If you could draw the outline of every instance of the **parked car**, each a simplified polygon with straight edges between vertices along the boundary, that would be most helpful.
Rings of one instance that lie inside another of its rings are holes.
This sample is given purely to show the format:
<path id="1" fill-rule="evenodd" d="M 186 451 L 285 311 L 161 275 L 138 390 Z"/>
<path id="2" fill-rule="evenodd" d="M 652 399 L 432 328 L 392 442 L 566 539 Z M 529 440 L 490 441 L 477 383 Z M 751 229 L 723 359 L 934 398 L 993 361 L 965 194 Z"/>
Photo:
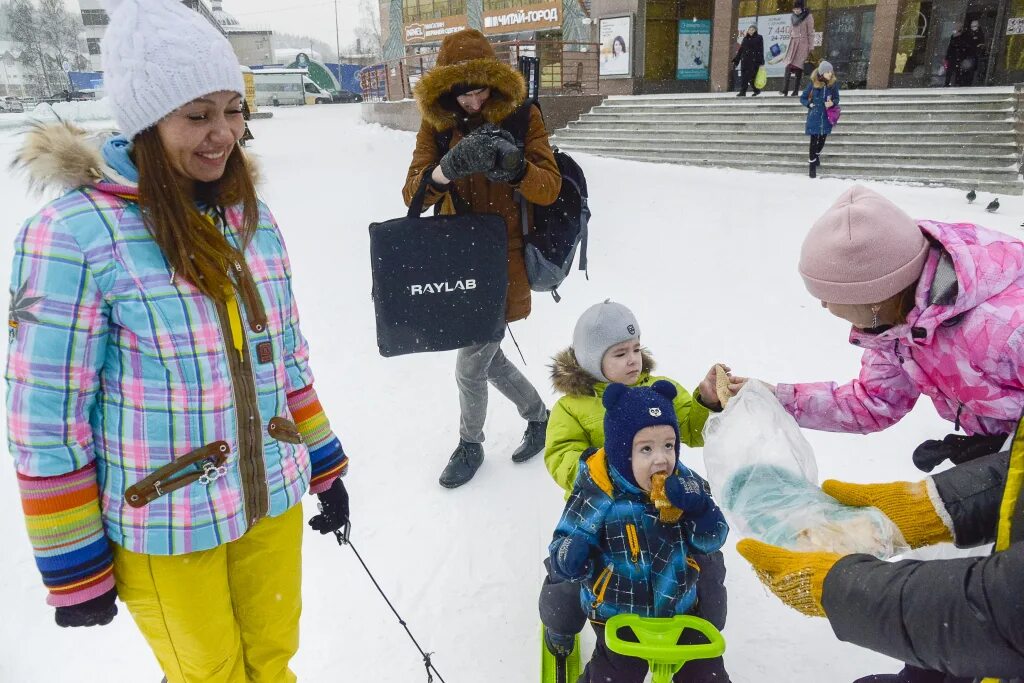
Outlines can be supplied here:
<path id="1" fill-rule="evenodd" d="M 23 104 L 15 97 L 11 96 L 7 96 L 0 100 L 0 112 L 21 113 L 25 111 Z"/>
<path id="2" fill-rule="evenodd" d="M 355 103 L 362 102 L 363 98 L 361 94 L 346 90 L 341 90 L 333 94 L 333 101 L 336 103 Z"/>

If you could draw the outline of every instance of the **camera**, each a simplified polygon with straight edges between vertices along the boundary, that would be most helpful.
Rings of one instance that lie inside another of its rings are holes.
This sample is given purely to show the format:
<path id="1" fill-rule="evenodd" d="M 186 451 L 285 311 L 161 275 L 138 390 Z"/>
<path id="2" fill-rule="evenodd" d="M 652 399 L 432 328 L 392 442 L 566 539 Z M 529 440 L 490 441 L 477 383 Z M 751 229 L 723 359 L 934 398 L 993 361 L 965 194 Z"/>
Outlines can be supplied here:
<path id="1" fill-rule="evenodd" d="M 474 134 L 490 136 L 494 140 L 495 152 L 495 169 L 507 171 L 514 171 L 522 166 L 524 159 L 523 150 L 514 142 L 510 140 L 511 134 L 493 124 L 486 124 L 475 130 Z"/>

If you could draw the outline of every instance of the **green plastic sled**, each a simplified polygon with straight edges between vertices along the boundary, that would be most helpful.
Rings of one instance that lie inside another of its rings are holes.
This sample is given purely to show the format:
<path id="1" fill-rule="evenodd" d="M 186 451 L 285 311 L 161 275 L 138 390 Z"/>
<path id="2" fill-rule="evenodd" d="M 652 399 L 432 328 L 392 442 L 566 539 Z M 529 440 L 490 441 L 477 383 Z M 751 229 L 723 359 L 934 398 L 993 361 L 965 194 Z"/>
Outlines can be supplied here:
<path id="1" fill-rule="evenodd" d="M 695 616 L 681 615 L 669 619 L 661 618 L 647 618 L 629 614 L 620 614 L 609 619 L 605 628 L 605 641 L 610 650 L 619 654 L 647 660 L 653 675 L 653 683 L 672 683 L 673 676 L 689 661 L 719 657 L 724 653 L 726 644 L 722 634 L 710 623 Z M 704 635 L 710 641 L 706 644 L 678 645 L 678 639 L 686 629 L 693 629 Z M 624 641 L 618 636 L 619 629 L 630 627 L 639 642 Z"/>

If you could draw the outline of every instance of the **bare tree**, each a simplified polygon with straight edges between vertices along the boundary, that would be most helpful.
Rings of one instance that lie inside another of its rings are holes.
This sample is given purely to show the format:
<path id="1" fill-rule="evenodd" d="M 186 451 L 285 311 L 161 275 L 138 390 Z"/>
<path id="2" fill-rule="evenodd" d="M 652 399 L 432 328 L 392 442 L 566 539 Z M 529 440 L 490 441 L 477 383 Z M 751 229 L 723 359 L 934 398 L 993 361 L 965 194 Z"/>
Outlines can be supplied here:
<path id="1" fill-rule="evenodd" d="M 46 58 L 43 32 L 39 19 L 39 13 L 30 0 L 12 0 L 4 8 L 9 33 L 13 41 L 21 44 L 22 50 L 20 60 L 22 64 L 32 71 L 45 88 L 47 93 L 52 92 Z"/>
<path id="2" fill-rule="evenodd" d="M 79 17 L 67 11 L 62 0 L 41 0 L 38 7 L 30 0 L 11 0 L 3 9 L 10 38 L 21 45 L 22 51 L 21 62 L 33 72 L 37 80 L 36 88 L 50 95 L 69 84 L 63 68 L 64 63 L 75 69 L 82 68 L 88 62 L 80 52 L 79 36 L 83 28 Z"/>
<path id="3" fill-rule="evenodd" d="M 372 0 L 360 0 L 359 7 L 359 24 L 355 30 L 357 42 L 356 51 L 361 54 L 371 55 L 376 58 L 381 58 L 383 54 L 383 40 L 378 3 Z"/>

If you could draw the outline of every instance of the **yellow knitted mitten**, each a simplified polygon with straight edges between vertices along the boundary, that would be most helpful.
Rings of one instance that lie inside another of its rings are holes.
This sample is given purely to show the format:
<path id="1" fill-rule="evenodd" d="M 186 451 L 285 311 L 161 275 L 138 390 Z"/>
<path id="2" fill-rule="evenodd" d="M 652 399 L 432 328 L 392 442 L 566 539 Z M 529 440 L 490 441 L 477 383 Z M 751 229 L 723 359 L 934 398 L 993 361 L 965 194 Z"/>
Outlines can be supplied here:
<path id="1" fill-rule="evenodd" d="M 760 580 L 787 605 L 808 616 L 826 616 L 821 604 L 823 585 L 826 576 L 836 562 L 842 557 L 838 554 L 821 552 L 793 552 L 751 539 L 743 539 L 737 545 L 737 550 L 753 567 Z"/>
<path id="2" fill-rule="evenodd" d="M 822 491 L 845 505 L 861 507 L 872 506 L 877 508 L 897 525 L 910 547 L 917 548 L 954 540 L 951 531 L 940 517 L 929 495 L 926 482 L 896 482 L 877 484 L 855 484 L 834 480 L 826 480 L 822 485 Z"/>

